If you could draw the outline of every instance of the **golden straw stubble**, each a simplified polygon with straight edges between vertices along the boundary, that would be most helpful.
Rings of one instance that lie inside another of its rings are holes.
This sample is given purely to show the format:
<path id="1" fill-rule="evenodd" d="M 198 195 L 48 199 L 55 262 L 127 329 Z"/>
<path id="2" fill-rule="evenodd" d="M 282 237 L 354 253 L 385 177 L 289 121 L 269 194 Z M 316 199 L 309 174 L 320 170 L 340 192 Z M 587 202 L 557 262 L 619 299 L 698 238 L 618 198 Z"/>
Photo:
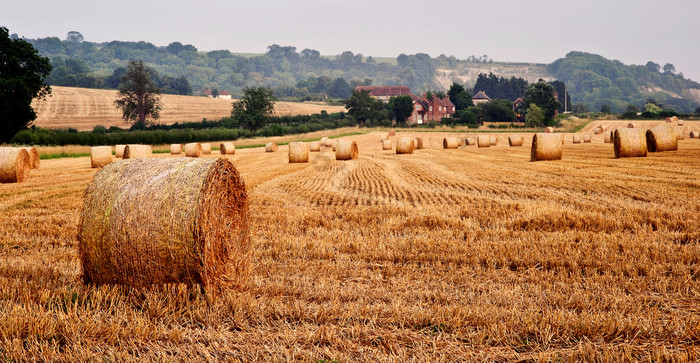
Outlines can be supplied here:
<path id="1" fill-rule="evenodd" d="M 531 161 L 561 160 L 563 152 L 562 141 L 563 136 L 560 134 L 538 133 L 533 136 L 531 151 Z"/>
<path id="2" fill-rule="evenodd" d="M 355 141 L 347 140 L 338 140 L 335 147 L 336 155 L 336 160 L 354 160 L 359 158 L 359 151 L 357 143 Z"/>
<path id="3" fill-rule="evenodd" d="M 677 150 L 678 146 L 678 136 L 672 126 L 665 124 L 646 130 L 647 151 L 652 152 L 660 152 Z"/>
<path id="4" fill-rule="evenodd" d="M 219 149 L 221 155 L 235 155 L 235 145 L 231 142 L 224 142 L 220 144 Z"/>
<path id="5" fill-rule="evenodd" d="M 185 145 L 185 156 L 188 157 L 200 157 L 202 154 L 202 148 L 200 143 L 189 143 Z"/>
<path id="6" fill-rule="evenodd" d="M 111 146 L 96 146 L 91 148 L 91 168 L 100 168 L 112 162 L 112 150 Z"/>
<path id="7" fill-rule="evenodd" d="M 400 137 L 397 139 L 396 150 L 396 154 L 413 154 L 413 153 L 415 149 L 415 141 L 413 138 L 407 137 Z"/>
<path id="8" fill-rule="evenodd" d="M 22 182 L 28 179 L 31 168 L 31 162 L 29 154 L 26 149 L 10 147 L 0 147 L 0 183 L 9 183 Z"/>
<path id="9" fill-rule="evenodd" d="M 289 142 L 289 163 L 305 163 L 309 161 L 309 144 L 305 142 Z"/>
<path id="10" fill-rule="evenodd" d="M 624 128 L 615 130 L 614 139 L 614 150 L 615 158 L 628 157 L 645 157 L 647 154 L 647 146 L 645 130 L 637 128 Z"/>
<path id="11" fill-rule="evenodd" d="M 156 284 L 183 283 L 188 285 L 201 284 L 208 294 L 218 295 L 222 291 L 242 286 L 248 271 L 250 244 L 248 234 L 248 201 L 244 183 L 234 165 L 226 159 L 153 158 L 120 161 L 109 164 L 96 174 L 86 191 L 78 228 L 78 246 L 84 283 L 115 284 L 141 288 Z"/>

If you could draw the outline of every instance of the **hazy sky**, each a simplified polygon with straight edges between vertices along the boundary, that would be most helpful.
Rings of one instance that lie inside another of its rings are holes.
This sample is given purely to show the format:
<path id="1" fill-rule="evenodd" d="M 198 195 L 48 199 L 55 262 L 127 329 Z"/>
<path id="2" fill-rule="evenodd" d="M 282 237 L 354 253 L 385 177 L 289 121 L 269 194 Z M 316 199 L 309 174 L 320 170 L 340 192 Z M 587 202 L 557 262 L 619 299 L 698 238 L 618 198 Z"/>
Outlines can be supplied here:
<path id="1" fill-rule="evenodd" d="M 167 1 L 127 0 L 106 2 L 91 0 L 3 0 L 0 9 L 0 25 L 8 28 L 10 32 L 29 38 L 56 36 L 64 40 L 68 31 L 79 31 L 87 41 L 100 42 L 115 40 L 130 41 L 147 41 L 161 47 L 175 41 L 193 45 L 203 51 L 227 49 L 233 52 L 264 53 L 268 45 L 275 44 L 315 49 L 327 56 L 348 50 L 365 55 L 395 57 L 400 54 L 427 53 L 434 57 L 444 53 L 459 58 L 487 55 L 495 61 L 508 61 L 549 63 L 575 50 L 597 54 L 629 64 L 671 63 L 687 77 L 700 82 L 700 0 L 494 0 L 372 1 L 368 0 L 334 1 L 313 0 L 197 1 L 171 0 Z"/>

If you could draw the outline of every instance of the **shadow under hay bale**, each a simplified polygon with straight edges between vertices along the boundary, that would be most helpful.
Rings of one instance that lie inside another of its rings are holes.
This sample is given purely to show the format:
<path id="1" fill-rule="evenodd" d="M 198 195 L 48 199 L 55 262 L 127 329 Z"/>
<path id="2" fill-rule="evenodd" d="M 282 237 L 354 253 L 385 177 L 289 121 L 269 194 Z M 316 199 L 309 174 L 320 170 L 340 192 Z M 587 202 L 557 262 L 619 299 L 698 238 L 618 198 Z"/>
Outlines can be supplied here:
<path id="1" fill-rule="evenodd" d="M 31 162 L 29 154 L 26 149 L 9 147 L 0 147 L 0 183 L 11 183 L 22 182 L 29 178 L 29 173 L 31 169 Z"/>
<path id="2" fill-rule="evenodd" d="M 200 143 L 189 143 L 185 145 L 185 156 L 190 157 L 200 157 L 202 154 L 202 148 Z"/>
<path id="3" fill-rule="evenodd" d="M 489 136 L 483 135 L 481 135 L 477 137 L 477 145 L 479 148 L 490 147 L 490 145 L 491 145 Z"/>
<path id="4" fill-rule="evenodd" d="M 563 153 L 562 140 L 563 136 L 560 134 L 538 133 L 533 136 L 531 151 L 531 161 L 561 160 Z"/>
<path id="5" fill-rule="evenodd" d="M 647 147 L 645 131 L 644 129 L 630 128 L 625 129 L 623 128 L 615 131 L 613 142 L 614 142 L 614 148 L 615 158 L 628 157 L 645 157 L 647 154 Z"/>
<path id="6" fill-rule="evenodd" d="M 678 146 L 678 138 L 674 129 L 669 125 L 664 124 L 653 128 L 646 131 L 646 136 L 647 150 L 650 152 L 660 152 L 677 150 Z"/>
<path id="7" fill-rule="evenodd" d="M 244 182 L 231 162 L 225 159 L 154 158 L 122 161 L 109 164 L 97 173 L 86 191 L 78 228 L 79 257 L 82 265 L 82 275 L 84 283 L 124 285 L 137 288 L 170 283 L 201 284 L 209 296 L 217 296 L 222 291 L 242 286 L 247 276 L 250 244 L 248 234 L 248 203 Z"/>
<path id="8" fill-rule="evenodd" d="M 305 163 L 309 161 L 309 144 L 304 142 L 290 142 L 288 146 L 289 146 L 289 154 L 288 152 L 289 163 Z"/>
<path id="9" fill-rule="evenodd" d="M 413 138 L 405 137 L 401 137 L 397 139 L 396 150 L 396 154 L 413 154 L 413 153 L 415 149 L 415 143 Z"/>
<path id="10" fill-rule="evenodd" d="M 266 152 L 276 152 L 278 149 L 278 145 L 274 142 L 270 142 L 266 144 L 265 149 Z"/>
<path id="11" fill-rule="evenodd" d="M 235 155 L 235 145 L 231 142 L 225 142 L 220 144 L 219 149 L 221 155 Z"/>
<path id="12" fill-rule="evenodd" d="M 512 135 L 508 137 L 509 145 L 509 146 L 513 147 L 514 146 L 522 146 L 524 142 L 524 137 L 521 135 Z"/>
<path id="13" fill-rule="evenodd" d="M 355 141 L 345 140 L 338 140 L 335 145 L 336 156 L 336 160 L 355 160 L 359 158 L 359 151 L 357 143 Z"/>
<path id="14" fill-rule="evenodd" d="M 91 148 L 91 168 L 100 168 L 112 162 L 112 150 L 111 146 L 96 146 Z"/>
<path id="15" fill-rule="evenodd" d="M 123 159 L 135 159 L 150 158 L 152 155 L 152 149 L 150 145 L 129 144 L 124 148 Z"/>

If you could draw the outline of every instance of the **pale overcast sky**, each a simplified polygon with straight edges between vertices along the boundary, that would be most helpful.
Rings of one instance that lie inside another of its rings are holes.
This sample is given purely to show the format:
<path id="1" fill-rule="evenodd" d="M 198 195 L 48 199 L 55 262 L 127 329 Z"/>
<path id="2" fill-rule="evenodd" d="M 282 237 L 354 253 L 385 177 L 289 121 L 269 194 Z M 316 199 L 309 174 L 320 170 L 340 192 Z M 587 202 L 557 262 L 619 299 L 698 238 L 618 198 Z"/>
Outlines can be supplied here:
<path id="1" fill-rule="evenodd" d="M 176 41 L 193 45 L 203 51 L 227 49 L 233 52 L 264 53 L 268 45 L 275 44 L 315 49 L 326 55 L 335 55 L 347 50 L 367 56 L 395 57 L 400 54 L 427 53 L 434 57 L 444 53 L 459 58 L 487 55 L 496 61 L 533 62 L 550 63 L 574 50 L 597 54 L 629 64 L 671 63 L 687 77 L 700 82 L 700 0 L 488 0 L 378 1 L 364 0 L 338 1 L 308 0 L 206 1 L 171 1 L 127 0 L 106 2 L 91 0 L 3 0 L 0 4 L 0 25 L 21 36 L 29 38 L 56 36 L 64 40 L 68 31 L 79 31 L 88 42 L 116 41 L 146 41 L 162 47 Z"/>

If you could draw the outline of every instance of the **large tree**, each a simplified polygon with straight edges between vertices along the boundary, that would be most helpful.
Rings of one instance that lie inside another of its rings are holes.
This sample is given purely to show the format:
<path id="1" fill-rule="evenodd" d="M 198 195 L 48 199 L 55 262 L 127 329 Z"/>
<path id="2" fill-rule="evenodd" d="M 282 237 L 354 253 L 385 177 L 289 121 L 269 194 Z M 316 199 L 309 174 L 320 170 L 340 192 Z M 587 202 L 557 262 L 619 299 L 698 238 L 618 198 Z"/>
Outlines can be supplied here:
<path id="1" fill-rule="evenodd" d="M 7 142 L 19 131 L 26 128 L 36 118 L 36 114 L 31 106 L 31 102 L 35 98 L 41 99 L 51 93 L 51 88 L 44 83 L 44 79 L 49 75 L 52 69 L 48 58 L 39 56 L 35 48 L 29 43 L 22 39 L 11 39 L 7 28 L 0 27 L 0 142 Z"/>
<path id="2" fill-rule="evenodd" d="M 560 105 L 559 101 L 554 96 L 554 87 L 550 84 L 540 79 L 538 82 L 529 85 L 526 90 L 523 105 L 525 109 L 530 109 L 530 104 L 535 104 L 541 109 L 544 116 L 544 121 L 546 125 L 554 125 L 554 116 Z"/>
<path id="3" fill-rule="evenodd" d="M 407 119 L 412 115 L 413 111 L 413 101 L 411 97 L 407 95 L 400 95 L 402 96 L 391 97 L 389 101 L 391 107 L 390 111 L 392 115 L 396 120 L 397 123 L 401 124 L 405 124 Z"/>
<path id="4" fill-rule="evenodd" d="M 118 97 L 114 104 L 122 111 L 122 117 L 124 120 L 134 122 L 136 126 L 145 127 L 149 119 L 156 120 L 160 117 L 159 113 L 162 108 L 159 96 L 160 90 L 152 79 L 153 71 L 147 68 L 143 61 L 130 61 L 127 67 L 126 72 L 122 78 L 118 93 Z"/>
<path id="5" fill-rule="evenodd" d="M 471 95 L 466 91 L 465 87 L 455 82 L 454 82 L 450 88 L 447 93 L 449 97 L 451 102 L 454 104 L 457 111 L 465 109 L 473 105 Z"/>
<path id="6" fill-rule="evenodd" d="M 351 97 L 345 101 L 345 106 L 348 111 L 348 114 L 356 120 L 364 125 L 365 122 L 371 120 L 378 120 L 382 118 L 382 112 L 384 108 L 382 101 L 370 96 L 370 90 L 353 90 Z"/>
<path id="7" fill-rule="evenodd" d="M 233 121 L 233 126 L 240 127 L 253 131 L 263 128 L 267 124 L 268 118 L 274 113 L 274 105 L 276 101 L 273 90 L 262 86 L 251 86 L 243 89 L 243 93 L 240 99 L 233 103 L 232 117 Z"/>

